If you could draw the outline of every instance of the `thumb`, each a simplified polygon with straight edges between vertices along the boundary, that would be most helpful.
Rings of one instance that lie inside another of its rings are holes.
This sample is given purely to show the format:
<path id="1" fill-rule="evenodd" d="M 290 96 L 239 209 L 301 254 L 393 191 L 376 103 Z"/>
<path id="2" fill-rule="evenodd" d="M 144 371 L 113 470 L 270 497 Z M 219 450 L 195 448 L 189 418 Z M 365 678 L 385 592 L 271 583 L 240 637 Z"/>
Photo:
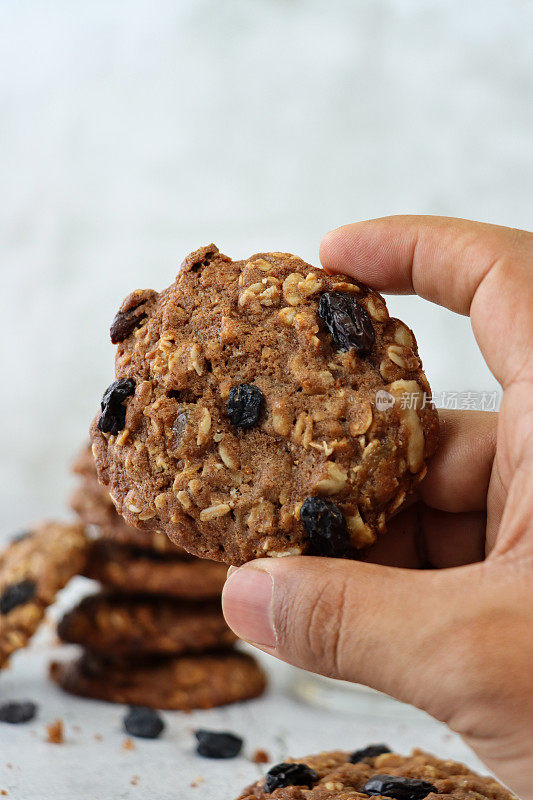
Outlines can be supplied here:
<path id="1" fill-rule="evenodd" d="M 424 709 L 443 719 L 447 709 L 435 707 L 435 680 L 439 688 L 439 703 L 456 692 L 456 682 L 450 678 L 449 695 L 446 689 L 447 675 L 453 675 L 452 632 L 457 629 L 457 613 L 449 606 L 454 597 L 464 595 L 460 588 L 448 585 L 452 576 L 460 583 L 459 573 L 469 568 L 442 571 L 418 572 L 338 559 L 303 557 L 289 557 L 278 560 L 260 559 L 231 571 L 223 591 L 223 610 L 227 622 L 237 635 L 268 653 L 296 666 L 328 676 L 365 684 Z"/>

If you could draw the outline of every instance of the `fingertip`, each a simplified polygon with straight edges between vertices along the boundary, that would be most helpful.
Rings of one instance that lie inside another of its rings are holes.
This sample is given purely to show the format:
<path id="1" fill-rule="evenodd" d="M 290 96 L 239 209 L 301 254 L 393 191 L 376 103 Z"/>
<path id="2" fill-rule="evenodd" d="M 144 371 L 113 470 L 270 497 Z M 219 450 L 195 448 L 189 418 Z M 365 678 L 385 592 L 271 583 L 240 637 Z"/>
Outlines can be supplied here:
<path id="1" fill-rule="evenodd" d="M 325 271 L 329 273 L 339 272 L 339 264 L 346 262 L 347 253 L 346 252 L 346 237 L 344 233 L 346 226 L 342 226 L 326 233 L 322 238 L 319 249 L 319 255 L 320 261 Z"/>
<path id="2" fill-rule="evenodd" d="M 320 259 L 324 269 L 329 274 L 345 274 L 379 291 L 384 290 L 404 292 L 412 290 L 410 279 L 395 264 L 394 242 L 392 235 L 394 218 L 383 218 L 378 220 L 365 220 L 344 225 L 326 233 L 321 242 L 319 250 Z"/>
<path id="3" fill-rule="evenodd" d="M 265 570 L 249 565 L 245 565 L 229 573 L 224 587 L 222 597 L 222 608 L 227 624 L 239 637 L 259 646 L 274 648 L 276 641 L 272 609 L 273 581 L 271 575 Z"/>

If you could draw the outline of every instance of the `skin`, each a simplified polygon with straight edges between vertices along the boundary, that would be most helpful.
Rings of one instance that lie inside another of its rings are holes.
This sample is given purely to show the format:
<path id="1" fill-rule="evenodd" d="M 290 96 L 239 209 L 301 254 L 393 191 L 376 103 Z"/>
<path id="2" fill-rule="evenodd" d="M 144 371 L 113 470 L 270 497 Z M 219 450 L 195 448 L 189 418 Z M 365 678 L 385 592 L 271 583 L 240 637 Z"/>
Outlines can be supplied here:
<path id="1" fill-rule="evenodd" d="M 368 554 L 365 563 L 304 557 L 259 560 L 229 571 L 222 603 L 227 621 L 238 635 L 284 661 L 321 674 L 362 683 L 421 708 L 460 734 L 494 773 L 524 800 L 533 799 L 533 233 L 451 218 L 400 216 L 355 223 L 328 233 L 321 242 L 320 257 L 327 272 L 344 272 L 382 292 L 411 293 L 470 317 L 474 335 L 488 365 L 504 391 L 500 413 L 450 412 L 441 413 L 441 444 L 415 502 L 394 520 L 391 530 Z"/>

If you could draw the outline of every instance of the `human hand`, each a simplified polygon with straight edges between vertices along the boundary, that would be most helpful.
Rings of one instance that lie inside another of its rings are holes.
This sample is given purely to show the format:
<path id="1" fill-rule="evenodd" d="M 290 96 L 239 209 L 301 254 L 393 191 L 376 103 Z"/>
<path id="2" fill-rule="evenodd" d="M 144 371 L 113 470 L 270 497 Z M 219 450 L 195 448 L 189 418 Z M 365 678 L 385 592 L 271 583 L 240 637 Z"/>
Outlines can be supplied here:
<path id="1" fill-rule="evenodd" d="M 533 797 L 533 234 L 461 220 L 403 216 L 350 224 L 324 236 L 320 257 L 327 272 L 345 272 L 381 291 L 414 293 L 461 314 L 469 314 L 476 339 L 490 369 L 505 390 L 499 414 L 460 412 L 441 415 L 441 445 L 418 492 L 417 503 L 400 514 L 366 559 L 379 563 L 305 557 L 257 560 L 230 572 L 222 598 L 226 619 L 237 634 L 263 650 L 304 669 L 370 686 L 427 711 L 463 736 L 490 768 L 525 800 Z"/>

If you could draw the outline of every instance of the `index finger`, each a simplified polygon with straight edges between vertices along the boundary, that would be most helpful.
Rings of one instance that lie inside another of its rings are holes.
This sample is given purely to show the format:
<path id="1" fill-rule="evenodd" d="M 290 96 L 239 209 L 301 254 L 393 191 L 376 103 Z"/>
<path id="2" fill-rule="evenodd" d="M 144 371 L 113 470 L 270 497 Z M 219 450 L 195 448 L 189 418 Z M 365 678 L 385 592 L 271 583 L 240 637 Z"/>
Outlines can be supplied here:
<path id="1" fill-rule="evenodd" d="M 451 218 L 423 216 L 395 216 L 345 225 L 325 235 L 321 243 L 320 258 L 326 271 L 346 273 L 379 290 L 396 293 L 413 293 L 461 314 L 470 314 L 474 332 L 490 369 L 504 386 L 518 378 L 525 368 L 532 375 L 533 308 L 533 234 L 515 229 Z"/>

